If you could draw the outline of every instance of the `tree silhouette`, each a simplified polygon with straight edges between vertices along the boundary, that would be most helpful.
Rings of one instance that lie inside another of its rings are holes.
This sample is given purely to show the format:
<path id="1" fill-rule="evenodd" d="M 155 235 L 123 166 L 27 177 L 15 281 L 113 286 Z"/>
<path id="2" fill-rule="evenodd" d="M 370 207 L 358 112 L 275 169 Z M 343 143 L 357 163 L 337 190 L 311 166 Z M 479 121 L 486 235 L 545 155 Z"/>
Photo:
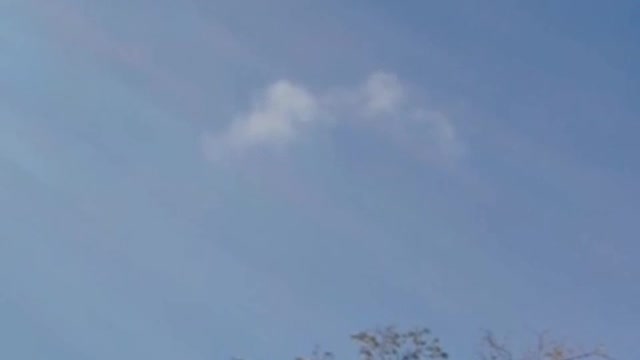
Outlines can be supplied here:
<path id="1" fill-rule="evenodd" d="M 439 339 L 431 334 L 430 330 L 426 328 L 419 328 L 407 330 L 399 330 L 395 327 L 391 326 L 384 328 L 362 331 L 351 336 L 352 340 L 356 343 L 360 360 L 442 360 L 449 359 L 449 355 L 442 347 Z M 535 346 L 521 354 L 514 354 L 504 342 L 499 341 L 492 333 L 487 332 L 482 339 L 482 348 L 479 359 L 483 360 L 612 360 L 602 348 L 595 348 L 585 351 L 580 350 L 549 338 L 546 333 L 539 336 Z M 299 357 L 295 360 L 336 360 L 333 353 L 316 348 L 309 357 Z"/>

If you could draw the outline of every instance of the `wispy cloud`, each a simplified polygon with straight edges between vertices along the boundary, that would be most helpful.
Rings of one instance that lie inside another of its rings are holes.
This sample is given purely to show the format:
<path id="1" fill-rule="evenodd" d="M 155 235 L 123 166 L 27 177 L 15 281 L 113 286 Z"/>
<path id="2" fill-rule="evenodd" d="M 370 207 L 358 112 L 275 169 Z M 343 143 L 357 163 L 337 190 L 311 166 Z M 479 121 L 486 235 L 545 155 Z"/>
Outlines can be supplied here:
<path id="1" fill-rule="evenodd" d="M 398 146 L 407 150 L 424 159 L 449 162 L 459 157 L 463 147 L 454 124 L 443 112 L 428 109 L 413 97 L 409 88 L 395 74 L 384 72 L 374 72 L 362 84 L 351 87 L 333 88 L 320 93 L 314 93 L 302 86 L 287 80 L 280 80 L 265 88 L 250 108 L 234 118 L 227 128 L 223 132 L 203 134 L 203 146 L 205 154 L 210 160 L 218 160 L 231 156 L 242 156 L 256 149 L 274 148 L 283 149 L 292 145 L 298 137 L 308 133 L 305 129 L 317 126 L 334 127 L 342 121 L 357 121 L 360 126 L 374 127 L 385 134 Z"/>
<path id="2" fill-rule="evenodd" d="M 371 75 L 366 82 L 362 90 L 365 100 L 364 107 L 368 115 L 372 116 L 388 114 L 395 112 L 402 104 L 406 99 L 406 91 L 404 86 L 399 80 L 396 75 L 382 72 L 378 72 Z"/>
<path id="3" fill-rule="evenodd" d="M 206 151 L 209 156 L 216 157 L 230 151 L 237 152 L 260 146 L 284 146 L 294 140 L 299 130 L 305 124 L 316 120 L 318 107 L 316 97 L 302 87 L 285 80 L 275 83 L 267 88 L 249 111 L 235 119 L 225 133 L 218 135 L 205 135 L 205 142 Z"/>

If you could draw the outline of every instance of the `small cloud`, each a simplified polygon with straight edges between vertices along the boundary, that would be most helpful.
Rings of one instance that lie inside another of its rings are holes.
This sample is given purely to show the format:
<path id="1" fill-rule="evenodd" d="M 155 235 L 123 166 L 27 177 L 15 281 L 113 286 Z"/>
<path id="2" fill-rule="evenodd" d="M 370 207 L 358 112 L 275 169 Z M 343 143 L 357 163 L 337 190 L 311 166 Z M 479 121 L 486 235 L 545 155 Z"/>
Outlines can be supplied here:
<path id="1" fill-rule="evenodd" d="M 317 100 L 312 94 L 303 88 L 288 81 L 283 80 L 275 83 L 267 88 L 249 112 L 236 118 L 225 133 L 218 136 L 210 135 L 205 135 L 205 147 L 209 156 L 214 156 L 223 151 L 241 152 L 246 149 L 258 146 L 283 146 L 294 140 L 301 126 L 312 121 L 317 115 Z"/>
<path id="2" fill-rule="evenodd" d="M 405 100 L 406 94 L 406 90 L 399 80 L 396 75 L 383 72 L 377 72 L 370 75 L 362 90 L 365 100 L 364 109 L 366 113 L 371 116 L 388 114 L 396 112 Z"/>
<path id="3" fill-rule="evenodd" d="M 430 159 L 450 162 L 459 158 L 464 153 L 464 147 L 458 136 L 457 131 L 451 119 L 441 112 L 420 109 L 416 111 L 414 119 L 415 126 L 409 126 L 409 131 L 415 136 L 427 136 L 423 141 L 423 147 L 426 147 Z"/>
<path id="4" fill-rule="evenodd" d="M 375 72 L 360 86 L 330 89 L 319 96 L 314 95 L 303 87 L 286 80 L 277 81 L 265 90 L 250 109 L 234 119 L 226 130 L 221 133 L 204 135 L 204 150 L 208 158 L 215 161 L 225 157 L 243 154 L 251 149 L 269 147 L 283 148 L 295 141 L 306 127 L 321 125 L 328 127 L 336 126 L 342 121 L 349 121 L 374 118 L 389 121 L 359 122 L 362 126 L 372 126 L 386 134 L 388 138 L 398 146 L 420 158 L 434 162 L 449 163 L 462 155 L 463 145 L 458 136 L 453 122 L 443 113 L 426 109 L 418 103 L 409 100 L 407 87 L 400 81 L 396 75 L 384 72 Z"/>

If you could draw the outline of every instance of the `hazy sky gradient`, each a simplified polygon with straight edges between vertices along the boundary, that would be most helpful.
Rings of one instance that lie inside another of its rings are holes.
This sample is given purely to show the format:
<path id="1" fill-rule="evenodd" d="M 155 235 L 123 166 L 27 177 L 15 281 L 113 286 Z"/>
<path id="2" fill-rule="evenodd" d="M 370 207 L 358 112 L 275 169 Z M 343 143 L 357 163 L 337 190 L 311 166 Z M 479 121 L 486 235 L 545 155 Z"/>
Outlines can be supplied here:
<path id="1" fill-rule="evenodd" d="M 618 359 L 640 358 L 636 344 L 640 313 L 638 218 L 640 211 L 640 149 L 637 139 L 640 128 L 640 30 L 638 1 L 462 1 L 152 0 L 3 0 L 0 9 L 0 357 L 20 359 L 225 359 L 233 355 L 253 359 L 293 358 L 321 343 L 346 358 L 355 354 L 347 341 L 350 332 L 385 324 L 431 326 L 455 358 L 471 358 L 482 330 L 489 328 L 518 342 L 546 329 L 582 345 L 605 343 Z"/>

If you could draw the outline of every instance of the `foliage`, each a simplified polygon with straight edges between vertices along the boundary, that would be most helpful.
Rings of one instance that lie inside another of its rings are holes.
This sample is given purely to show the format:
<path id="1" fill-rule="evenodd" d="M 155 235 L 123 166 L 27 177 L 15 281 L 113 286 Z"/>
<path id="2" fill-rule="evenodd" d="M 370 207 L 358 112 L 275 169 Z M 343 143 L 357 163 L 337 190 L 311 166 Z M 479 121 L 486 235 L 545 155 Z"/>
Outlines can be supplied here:
<path id="1" fill-rule="evenodd" d="M 426 328 L 411 330 L 404 332 L 396 330 L 394 327 L 388 327 L 380 330 L 361 332 L 352 336 L 359 346 L 359 352 L 362 360 L 411 360 L 434 359 L 448 359 L 448 354 L 440 347 L 439 339 L 430 337 L 430 331 Z"/>
<path id="2" fill-rule="evenodd" d="M 438 338 L 432 336 L 428 329 L 422 328 L 404 331 L 399 330 L 394 327 L 387 327 L 380 329 L 360 332 L 351 336 L 358 347 L 360 360 L 445 360 L 450 357 L 443 349 Z M 516 355 L 505 344 L 497 339 L 494 335 L 488 332 L 482 340 L 482 350 L 480 356 L 480 360 L 612 360 L 603 349 L 597 348 L 586 351 L 577 350 L 560 342 L 551 340 L 544 334 L 539 336 L 537 344 L 528 351 L 522 354 Z M 299 357 L 295 360 L 336 360 L 333 353 L 316 348 L 309 357 Z"/>
<path id="3" fill-rule="evenodd" d="M 597 348 L 585 351 L 578 350 L 560 342 L 549 339 L 546 333 L 539 336 L 536 346 L 529 350 L 519 356 L 512 353 L 504 343 L 500 341 L 491 333 L 488 331 L 483 339 L 484 350 L 481 356 L 482 360 L 582 360 L 611 359 L 602 348 Z"/>

